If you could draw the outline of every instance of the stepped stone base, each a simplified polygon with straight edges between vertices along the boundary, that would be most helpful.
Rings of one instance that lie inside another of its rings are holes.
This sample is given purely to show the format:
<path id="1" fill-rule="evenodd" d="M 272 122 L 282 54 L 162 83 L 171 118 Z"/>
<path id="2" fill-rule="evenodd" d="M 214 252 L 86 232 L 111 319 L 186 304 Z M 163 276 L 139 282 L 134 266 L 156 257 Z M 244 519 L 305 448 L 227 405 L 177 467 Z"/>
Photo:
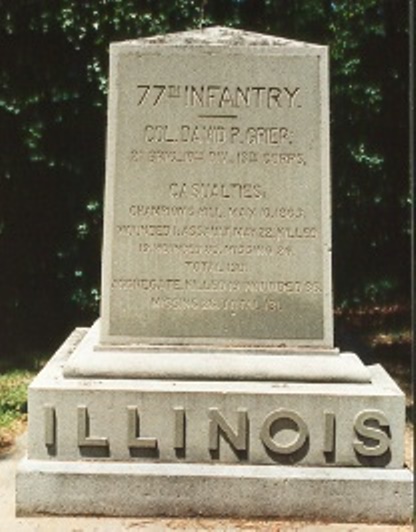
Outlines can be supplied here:
<path id="1" fill-rule="evenodd" d="M 405 522 L 411 519 L 412 495 L 411 475 L 409 471 L 339 468 L 312 468 L 275 466 L 176 464 L 76 463 L 25 460 L 21 465 L 17 485 L 18 492 L 17 505 L 20 515 L 32 515 L 41 513 L 67 515 L 138 516 L 167 516 L 272 517 L 323 520 L 387 522 Z"/>
<path id="2" fill-rule="evenodd" d="M 227 381 L 115 378 L 65 377 L 65 369 L 82 346 L 84 355 L 89 356 L 84 343 L 88 329 L 77 329 L 34 380 L 29 391 L 29 431 L 28 456 L 20 465 L 17 480 L 17 512 L 22 515 L 41 513 L 119 516 L 265 516 L 362 521 L 404 522 L 410 519 L 412 512 L 412 473 L 403 467 L 405 412 L 404 394 L 380 366 L 366 367 L 371 381 L 357 383 L 278 381 Z"/>
<path id="3" fill-rule="evenodd" d="M 233 381 L 273 381 L 306 382 L 368 383 L 372 380 L 369 370 L 354 353 L 339 353 L 338 349 L 273 347 L 230 348 L 185 346 L 101 345 L 99 339 L 100 319 L 94 325 L 90 328 L 64 366 L 64 376 L 69 378 L 120 379 L 155 379 Z"/>

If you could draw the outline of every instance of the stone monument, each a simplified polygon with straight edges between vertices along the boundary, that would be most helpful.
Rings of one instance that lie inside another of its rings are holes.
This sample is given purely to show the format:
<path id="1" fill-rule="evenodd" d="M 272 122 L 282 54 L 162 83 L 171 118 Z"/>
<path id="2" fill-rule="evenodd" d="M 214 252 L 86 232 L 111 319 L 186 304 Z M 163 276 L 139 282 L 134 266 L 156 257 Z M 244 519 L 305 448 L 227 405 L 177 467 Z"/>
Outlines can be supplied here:
<path id="1" fill-rule="evenodd" d="M 412 475 L 404 466 L 405 395 L 380 366 L 365 367 L 354 353 L 340 353 L 333 345 L 329 136 L 328 63 L 326 47 L 223 28 L 208 29 L 111 44 L 101 319 L 90 329 L 76 329 L 29 388 L 29 455 L 20 465 L 17 481 L 17 509 L 20 514 L 42 513 L 125 516 L 268 516 L 347 520 L 407 521 L 412 512 Z"/>

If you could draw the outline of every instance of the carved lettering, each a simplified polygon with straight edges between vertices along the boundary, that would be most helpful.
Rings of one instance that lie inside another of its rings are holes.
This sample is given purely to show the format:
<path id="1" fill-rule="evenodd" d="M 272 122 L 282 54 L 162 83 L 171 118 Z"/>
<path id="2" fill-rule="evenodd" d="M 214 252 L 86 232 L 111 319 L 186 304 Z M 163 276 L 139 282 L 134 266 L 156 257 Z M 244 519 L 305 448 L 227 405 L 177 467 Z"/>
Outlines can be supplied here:
<path id="1" fill-rule="evenodd" d="M 279 242 L 283 240 L 295 240 L 314 239 L 318 238 L 318 230 L 316 227 L 298 226 L 263 226 L 257 227 L 253 225 L 205 225 L 201 224 L 183 225 L 171 225 L 145 224 L 139 225 L 129 224 L 116 226 L 117 236 L 140 237 L 160 237 L 213 238 L 237 238 L 241 239 L 252 238 L 258 238 L 274 240 Z"/>
<path id="2" fill-rule="evenodd" d="M 354 422 L 354 430 L 360 439 L 354 441 L 353 445 L 356 452 L 362 456 L 371 457 L 383 456 L 390 448 L 389 423 L 383 412 L 376 410 L 364 410 L 357 415 Z"/>
<path id="3" fill-rule="evenodd" d="M 232 427 L 224 417 L 218 408 L 209 408 L 209 451 L 215 451 L 219 450 L 219 442 L 220 434 L 224 434 L 234 448 L 239 451 L 247 451 L 248 426 L 247 410 L 241 407 L 237 411 L 237 430 L 234 431 Z"/>
<path id="4" fill-rule="evenodd" d="M 225 78 L 216 54 L 207 54 L 204 70 L 194 54 L 187 57 L 187 70 L 183 70 L 182 56 L 159 57 L 165 79 L 157 79 L 150 53 L 140 55 L 140 70 L 133 66 L 137 59 L 134 53 L 119 56 L 126 66 L 117 72 L 121 86 L 133 89 L 120 91 L 120 84 L 113 84 L 115 108 L 123 110 L 118 121 L 110 121 L 110 191 L 107 200 L 108 215 L 105 230 L 105 258 L 112 266 L 104 268 L 103 297 L 103 341 L 111 343 L 114 335 L 135 343 L 163 336 L 168 344 L 176 344 L 181 336 L 193 344 L 216 345 L 223 339 L 231 346 L 247 341 L 247 345 L 271 344 L 293 346 L 330 346 L 332 342 L 329 222 L 329 173 L 326 154 L 327 130 L 326 93 L 320 90 L 321 76 L 320 64 L 308 55 L 294 63 L 291 58 L 267 54 L 262 57 L 265 67 L 251 80 L 244 72 L 249 60 L 238 53 L 233 56 L 234 65 Z M 314 79 L 313 85 L 305 89 L 304 79 Z"/>
<path id="5" fill-rule="evenodd" d="M 303 282 L 295 280 L 286 281 L 282 280 L 272 281 L 254 281 L 219 279 L 155 278 L 133 278 L 131 279 L 114 279 L 112 283 L 112 288 L 122 290 L 164 291 L 168 290 L 177 291 L 231 292 L 254 293 L 264 293 L 299 294 L 310 291 L 312 286 L 316 290 L 321 290 L 319 282 Z"/>
<path id="6" fill-rule="evenodd" d="M 260 184 L 244 183 L 232 183 L 228 185 L 220 183 L 180 183 L 174 182 L 169 185 L 170 193 L 171 197 L 175 199 L 193 198 L 194 199 L 217 199 L 234 200 L 239 199 L 258 200 L 266 196 L 265 192 Z"/>
<path id="7" fill-rule="evenodd" d="M 162 103 L 172 105 L 172 102 L 179 102 L 186 107 L 228 109 L 253 108 L 258 109 L 262 108 L 275 110 L 284 109 L 293 109 L 300 93 L 300 87 L 274 86 L 243 86 L 199 85 L 161 85 L 141 84 L 137 85 L 138 93 L 137 106 L 145 105 L 156 106 Z"/>
<path id="8" fill-rule="evenodd" d="M 176 407 L 172 410 L 174 410 L 175 421 L 174 422 L 174 448 L 177 450 L 181 450 L 185 449 L 186 443 L 186 424 L 185 426 L 186 420 L 185 409 L 182 407 Z"/>
<path id="9" fill-rule="evenodd" d="M 159 450 L 159 440 L 155 437 L 140 436 L 140 418 L 137 405 L 127 406 L 125 447 L 132 452 L 141 448 L 144 452 L 143 457 L 147 456 L 145 451 L 157 451 L 163 453 L 170 449 L 175 451 L 177 459 L 184 459 L 189 451 L 191 461 L 194 443 L 188 448 L 187 435 L 188 430 L 200 430 L 205 426 L 208 430 L 202 429 L 207 437 L 204 443 L 198 435 L 198 445 L 210 451 L 212 458 L 220 458 L 219 454 L 221 443 L 221 439 L 227 443 L 241 461 L 249 458 L 249 440 L 254 447 L 256 440 L 264 445 L 264 452 L 287 456 L 298 453 L 297 460 L 303 459 L 309 453 L 309 444 L 323 454 L 322 463 L 336 463 L 336 443 L 338 426 L 343 434 L 355 435 L 349 442 L 351 458 L 360 464 L 362 459 L 367 458 L 366 465 L 380 467 L 380 462 L 368 460 L 386 455 L 391 450 L 392 436 L 390 432 L 390 424 L 384 412 L 377 410 L 367 410 L 359 411 L 349 432 L 347 419 L 342 419 L 338 424 L 338 416 L 333 411 L 322 409 L 322 437 L 309 441 L 310 436 L 307 424 L 298 412 L 283 407 L 269 412 L 261 424 L 258 432 L 250 433 L 250 427 L 257 426 L 254 422 L 249 424 L 249 414 L 247 408 L 241 407 L 226 415 L 216 406 L 198 414 L 193 407 L 188 428 L 186 407 L 180 406 L 171 407 L 168 403 L 153 420 L 154 426 L 160 426 L 158 419 L 166 419 L 166 424 L 173 428 L 171 436 L 163 434 Z M 109 437 L 91 435 L 90 414 L 88 407 L 80 404 L 77 408 L 77 444 L 82 452 L 89 452 L 85 448 L 96 448 L 94 455 L 96 459 L 108 456 L 104 451 L 109 451 Z M 44 421 L 44 445 L 49 448 L 56 445 L 57 436 L 56 431 L 57 423 L 55 406 L 47 402 L 43 405 Z M 94 425 L 94 433 L 106 430 L 111 434 L 116 430 L 112 425 L 103 427 L 95 420 Z M 61 426 L 68 426 L 68 421 L 64 418 Z M 148 425 L 152 431 L 152 416 Z M 346 447 L 344 443 L 343 462 L 345 458 Z M 66 416 L 66 410 L 59 415 Z M 143 410 L 143 416 L 150 415 Z M 387 461 L 381 465 L 387 465 Z"/>
<path id="10" fill-rule="evenodd" d="M 336 424 L 335 426 L 336 420 L 334 412 L 330 412 L 324 411 L 324 438 L 323 453 L 333 453 L 335 450 L 335 434 Z"/>
<path id="11" fill-rule="evenodd" d="M 158 442 L 156 438 L 152 437 L 139 437 L 139 418 L 137 408 L 136 406 L 127 406 L 127 444 L 129 448 L 142 449 L 156 449 L 158 446 Z"/>
<path id="12" fill-rule="evenodd" d="M 247 271 L 247 265 L 240 263 L 236 262 L 226 263 L 221 263 L 209 261 L 195 261 L 185 260 L 184 263 L 188 268 L 191 272 L 196 273 L 219 274 L 226 273 L 243 273 Z"/>
<path id="13" fill-rule="evenodd" d="M 82 448 L 83 447 L 109 447 L 109 442 L 108 438 L 104 437 L 94 436 L 90 436 L 90 419 L 88 409 L 86 406 L 82 405 L 77 407 L 78 431 L 78 446 Z"/>
<path id="14" fill-rule="evenodd" d="M 43 408 L 44 410 L 44 441 L 46 446 L 54 446 L 56 443 L 56 415 L 55 408 L 50 404 L 45 404 Z"/>
<path id="15" fill-rule="evenodd" d="M 263 423 L 260 436 L 263 443 L 270 451 L 280 454 L 287 455 L 292 454 L 301 449 L 306 442 L 309 435 L 307 426 L 301 417 L 296 412 L 284 409 L 280 409 L 270 413 L 265 419 Z M 289 443 L 278 442 L 273 435 L 273 427 L 280 421 L 285 421 L 286 419 L 294 424 L 291 432 L 295 432 L 295 438 Z"/>

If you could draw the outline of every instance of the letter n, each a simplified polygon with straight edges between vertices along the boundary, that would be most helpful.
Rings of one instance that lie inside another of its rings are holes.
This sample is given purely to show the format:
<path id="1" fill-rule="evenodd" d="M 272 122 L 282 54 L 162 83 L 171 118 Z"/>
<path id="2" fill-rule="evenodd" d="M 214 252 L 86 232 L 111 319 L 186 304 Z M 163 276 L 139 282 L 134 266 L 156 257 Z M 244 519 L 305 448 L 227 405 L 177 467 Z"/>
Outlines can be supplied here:
<path id="1" fill-rule="evenodd" d="M 218 408 L 209 408 L 209 449 L 211 452 L 215 452 L 219 450 L 219 438 L 221 433 L 236 451 L 247 451 L 248 421 L 247 410 L 242 408 L 237 409 L 238 416 L 237 423 L 237 430 L 235 431 L 226 420 Z"/>

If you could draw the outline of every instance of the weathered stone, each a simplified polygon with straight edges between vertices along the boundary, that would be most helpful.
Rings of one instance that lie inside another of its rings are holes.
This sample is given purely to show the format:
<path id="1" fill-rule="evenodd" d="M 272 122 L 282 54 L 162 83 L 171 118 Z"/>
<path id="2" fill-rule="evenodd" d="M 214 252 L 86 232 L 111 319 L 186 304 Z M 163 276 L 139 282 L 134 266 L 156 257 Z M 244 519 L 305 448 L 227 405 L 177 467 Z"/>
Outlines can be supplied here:
<path id="1" fill-rule="evenodd" d="M 78 461 L 85 456 L 98 460 L 129 461 L 148 461 L 206 463 L 292 464 L 297 466 L 403 468 L 404 452 L 404 395 L 380 366 L 370 367 L 370 383 L 344 384 L 309 382 L 266 382 L 163 380 L 125 378 L 97 380 L 89 378 L 65 378 L 62 369 L 71 353 L 70 340 L 38 376 L 30 387 L 30 414 L 29 455 L 34 460 Z M 218 451 L 213 453 L 213 443 L 219 437 Z"/>
<path id="2" fill-rule="evenodd" d="M 269 517 L 307 519 L 322 522 L 345 522 L 410 523 L 413 503 L 412 476 L 408 470 L 377 470 L 350 468 L 304 468 L 285 466 L 252 466 L 185 464 L 157 464 L 117 463 L 34 461 L 23 461 L 17 478 L 18 496 L 18 515 L 52 514 L 71 515 L 202 517 Z"/>
<path id="3" fill-rule="evenodd" d="M 100 322 L 98 319 L 64 366 L 64 376 L 70 378 L 106 378 L 203 380 L 289 381 L 300 382 L 367 383 L 371 382 L 371 374 L 358 357 L 352 353 L 339 354 L 339 350 L 328 350 L 305 348 L 286 350 L 267 348 L 236 349 L 221 347 L 199 348 L 195 346 L 136 346 L 98 347 Z"/>
<path id="4" fill-rule="evenodd" d="M 327 47 L 219 28 L 212 28 L 184 34 L 119 43 L 111 46 L 109 124 L 102 302 L 102 343 L 128 343 L 305 346 L 333 347 L 330 222 Z"/>
<path id="5" fill-rule="evenodd" d="M 76 330 L 37 377 L 30 389 L 30 422 L 28 458 L 20 464 L 17 480 L 17 510 L 19 515 L 64 514 L 119 516 L 251 516 L 350 521 L 407 522 L 412 516 L 412 474 L 403 465 L 404 396 L 379 365 L 371 368 L 372 384 L 323 384 L 160 381 L 65 379 L 61 369 L 86 332 Z M 372 433 L 363 434 L 362 416 Z"/>

